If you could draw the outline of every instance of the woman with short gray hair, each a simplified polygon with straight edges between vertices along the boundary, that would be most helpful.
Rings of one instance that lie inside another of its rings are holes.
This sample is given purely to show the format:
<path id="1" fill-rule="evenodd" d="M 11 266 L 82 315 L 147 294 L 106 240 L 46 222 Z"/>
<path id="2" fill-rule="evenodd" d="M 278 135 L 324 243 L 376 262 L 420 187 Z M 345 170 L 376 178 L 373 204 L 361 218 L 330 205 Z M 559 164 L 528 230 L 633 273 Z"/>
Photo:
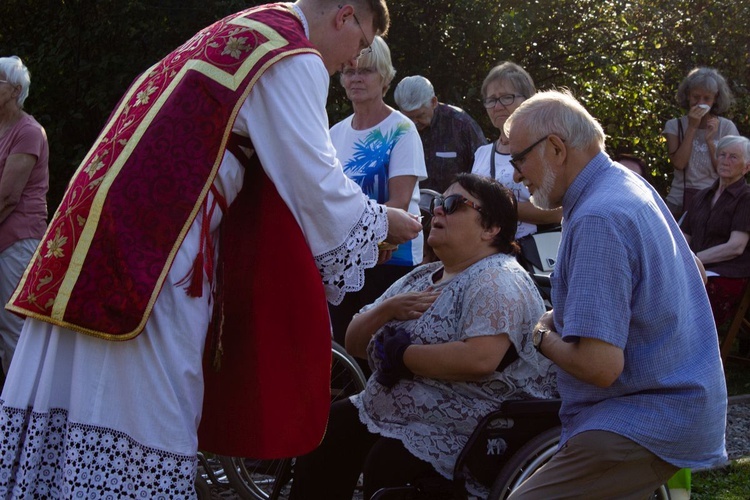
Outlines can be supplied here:
<path id="1" fill-rule="evenodd" d="M 11 296 L 46 229 L 47 212 L 46 197 L 49 182 L 48 161 L 48 145 L 45 130 L 32 116 L 23 111 L 23 105 L 29 93 L 30 73 L 19 57 L 0 57 L 0 305 L 7 303 Z M 24 320 L 0 306 L 0 356 L 3 373 L 7 373 Z"/>
<path id="2" fill-rule="evenodd" d="M 745 176 L 750 170 L 750 139 L 741 136 L 729 135 L 718 140 L 716 147 L 717 179 L 709 188 L 699 191 L 693 198 L 682 223 L 681 228 L 690 246 L 709 274 L 707 291 L 717 328 L 727 322 L 736 309 L 750 277 L 750 201 L 750 189 L 745 180 Z"/>

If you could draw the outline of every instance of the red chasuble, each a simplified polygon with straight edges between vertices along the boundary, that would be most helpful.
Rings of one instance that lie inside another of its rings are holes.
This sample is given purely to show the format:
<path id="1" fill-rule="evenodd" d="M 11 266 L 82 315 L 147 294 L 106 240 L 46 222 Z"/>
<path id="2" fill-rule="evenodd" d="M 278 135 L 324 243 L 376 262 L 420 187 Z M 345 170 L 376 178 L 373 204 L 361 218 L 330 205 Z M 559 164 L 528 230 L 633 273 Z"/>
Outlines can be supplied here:
<path id="1" fill-rule="evenodd" d="M 124 96 L 71 181 L 60 206 L 7 308 L 23 315 L 108 340 L 129 340 L 142 332 L 179 247 L 203 204 L 220 166 L 238 112 L 257 79 L 278 60 L 298 53 L 317 53 L 307 40 L 300 19 L 286 6 L 279 4 L 249 9 L 226 18 L 201 31 L 138 78 Z M 207 393 L 200 448 L 219 453 L 263 457 L 291 456 L 307 452 L 320 442 L 326 423 L 329 403 L 330 333 L 323 286 L 303 233 L 257 162 L 255 170 L 246 172 L 245 185 L 226 215 L 223 295 L 225 299 L 222 369 L 217 373 L 206 365 Z M 176 335 L 180 332 L 148 332 L 161 335 Z"/>

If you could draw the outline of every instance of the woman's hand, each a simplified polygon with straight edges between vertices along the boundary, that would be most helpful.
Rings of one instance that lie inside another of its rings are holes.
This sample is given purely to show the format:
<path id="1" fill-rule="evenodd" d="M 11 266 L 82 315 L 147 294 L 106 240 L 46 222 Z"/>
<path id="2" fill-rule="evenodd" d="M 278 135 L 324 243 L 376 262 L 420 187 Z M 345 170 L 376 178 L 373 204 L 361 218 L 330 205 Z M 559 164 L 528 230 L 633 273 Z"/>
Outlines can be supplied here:
<path id="1" fill-rule="evenodd" d="M 393 326 L 388 326 L 384 328 L 381 336 L 375 340 L 375 357 L 380 360 L 380 365 L 375 374 L 376 380 L 382 385 L 389 388 L 393 387 L 400 379 L 413 379 L 413 373 L 404 363 L 404 354 L 406 350 L 412 343 L 409 333 L 404 328 Z"/>
<path id="2" fill-rule="evenodd" d="M 390 207 L 387 207 L 387 212 L 389 227 L 387 241 L 394 244 L 399 244 L 416 238 L 422 230 L 422 226 L 418 219 L 418 217 L 402 209 Z"/>
<path id="3" fill-rule="evenodd" d="M 377 330 L 390 321 L 395 320 L 407 321 L 419 318 L 432 304 L 440 294 L 428 288 L 425 292 L 411 292 L 394 296 L 384 301 L 364 312 L 356 314 L 352 319 L 346 332 L 345 345 L 347 352 L 353 356 L 366 359 L 367 354 L 366 349 L 370 340 Z"/>
<path id="4" fill-rule="evenodd" d="M 691 108 L 688 113 L 688 127 L 694 128 L 698 128 L 702 119 L 710 110 L 710 108 L 706 108 L 701 105 L 696 105 Z"/>
<path id="5" fill-rule="evenodd" d="M 393 254 L 394 250 L 384 249 L 380 249 L 377 264 L 382 264 L 390 260 Z"/>
<path id="6" fill-rule="evenodd" d="M 710 145 L 708 146 L 713 146 L 713 140 L 718 130 L 719 121 L 718 117 L 713 116 L 708 119 L 706 125 L 706 142 Z"/>
<path id="7" fill-rule="evenodd" d="M 388 308 L 389 312 L 390 320 L 395 320 L 406 321 L 419 318 L 432 304 L 441 293 L 429 289 L 423 292 L 411 292 L 397 295 L 386 300 L 382 304 L 382 306 Z"/>

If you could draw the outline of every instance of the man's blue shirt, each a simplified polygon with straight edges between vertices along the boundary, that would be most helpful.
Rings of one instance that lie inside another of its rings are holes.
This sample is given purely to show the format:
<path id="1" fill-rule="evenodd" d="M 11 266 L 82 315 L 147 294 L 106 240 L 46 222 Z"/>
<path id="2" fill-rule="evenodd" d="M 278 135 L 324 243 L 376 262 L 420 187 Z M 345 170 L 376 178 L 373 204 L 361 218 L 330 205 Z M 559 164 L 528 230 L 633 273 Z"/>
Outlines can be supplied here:
<path id="1" fill-rule="evenodd" d="M 622 435 L 642 445 L 666 461 L 679 467 L 704 468 L 726 462 L 725 431 L 727 396 L 716 331 L 706 292 L 692 254 L 676 223 L 657 193 L 643 179 L 612 162 L 606 154 L 600 152 L 574 179 L 563 199 L 563 233 L 555 271 L 552 276 L 552 297 L 556 330 L 569 342 L 585 337 L 600 339 L 624 350 L 624 370 L 611 387 L 601 388 L 581 381 L 559 369 L 558 384 L 563 403 L 560 414 L 563 427 L 562 442 L 583 431 L 604 430 Z"/>

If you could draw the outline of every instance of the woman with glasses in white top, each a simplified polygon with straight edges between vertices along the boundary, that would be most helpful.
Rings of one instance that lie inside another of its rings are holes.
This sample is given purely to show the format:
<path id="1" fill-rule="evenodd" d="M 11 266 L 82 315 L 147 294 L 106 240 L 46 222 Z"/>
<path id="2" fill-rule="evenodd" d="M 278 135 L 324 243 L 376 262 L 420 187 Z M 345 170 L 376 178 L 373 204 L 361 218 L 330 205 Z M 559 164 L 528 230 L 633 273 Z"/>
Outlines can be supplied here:
<path id="1" fill-rule="evenodd" d="M 521 183 L 516 183 L 513 179 L 514 169 L 510 162 L 510 151 L 507 138 L 504 133 L 503 128 L 506 120 L 522 102 L 535 94 L 536 90 L 531 76 L 520 66 L 511 62 L 504 62 L 492 68 L 484 80 L 481 90 L 483 104 L 494 127 L 500 131 L 498 139 L 489 144 L 482 146 L 476 150 L 472 173 L 492 177 L 511 190 L 518 200 L 518 226 L 516 234 L 517 239 L 536 233 L 538 224 L 559 224 L 562 216 L 562 209 L 542 210 L 531 203 L 529 190 Z"/>

